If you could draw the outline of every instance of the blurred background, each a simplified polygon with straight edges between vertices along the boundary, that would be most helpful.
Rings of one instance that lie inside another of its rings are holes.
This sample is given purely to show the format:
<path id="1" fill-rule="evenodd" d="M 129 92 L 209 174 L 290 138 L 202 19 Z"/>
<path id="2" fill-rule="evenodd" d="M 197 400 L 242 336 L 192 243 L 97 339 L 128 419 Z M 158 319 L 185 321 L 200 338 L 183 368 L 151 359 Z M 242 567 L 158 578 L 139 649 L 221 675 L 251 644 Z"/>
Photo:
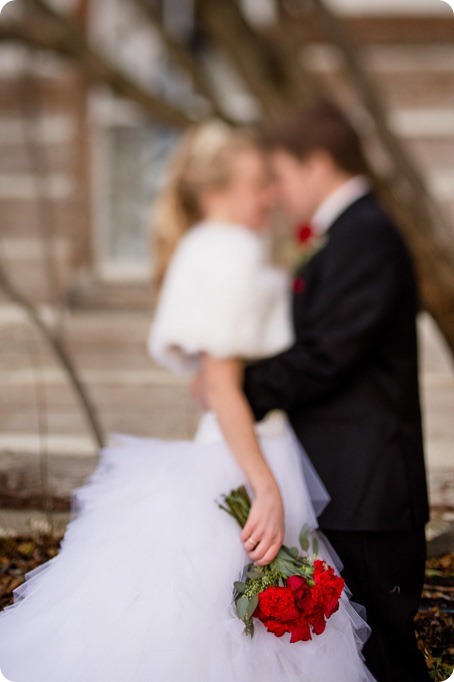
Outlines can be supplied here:
<path id="1" fill-rule="evenodd" d="M 168 153 L 186 125 L 213 115 L 240 124 L 272 120 L 293 107 L 325 95 L 342 105 L 361 133 L 381 196 L 398 220 L 417 263 L 424 308 L 420 315 L 421 383 L 432 514 L 429 536 L 445 541 L 454 517 L 454 374 L 452 362 L 454 339 L 454 14 L 443 0 L 166 0 L 0 0 L 0 532 L 52 528 L 60 531 L 67 522 L 71 491 L 95 468 L 100 446 L 113 431 L 160 437 L 192 437 L 198 416 L 184 377 L 176 377 L 155 366 L 146 353 L 146 338 L 153 313 L 153 257 L 151 212 Z M 273 253 L 279 261 L 286 230 L 280 229 L 273 241 Z"/>

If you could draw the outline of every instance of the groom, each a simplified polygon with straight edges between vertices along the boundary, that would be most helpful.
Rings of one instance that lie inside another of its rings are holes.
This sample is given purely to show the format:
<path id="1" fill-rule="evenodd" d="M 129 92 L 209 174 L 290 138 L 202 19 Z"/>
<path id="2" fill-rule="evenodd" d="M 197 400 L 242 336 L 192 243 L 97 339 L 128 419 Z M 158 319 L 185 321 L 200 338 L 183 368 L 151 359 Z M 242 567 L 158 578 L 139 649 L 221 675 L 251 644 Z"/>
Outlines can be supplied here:
<path id="1" fill-rule="evenodd" d="M 324 103 L 305 110 L 273 132 L 270 148 L 281 203 L 295 223 L 311 223 L 302 233 L 314 247 L 296 272 L 293 289 L 293 313 L 296 341 L 290 349 L 246 368 L 244 388 L 257 420 L 275 408 L 286 410 L 294 431 L 311 458 L 332 499 L 318 522 L 344 563 L 343 575 L 355 601 L 365 606 L 372 633 L 363 650 L 369 668 L 379 682 L 428 682 L 430 678 L 414 635 L 413 624 L 423 584 L 425 557 L 425 523 L 429 520 L 418 387 L 416 320 L 418 304 L 413 267 L 406 247 L 390 216 L 383 210 L 371 190 L 358 136 L 342 113 Z"/>

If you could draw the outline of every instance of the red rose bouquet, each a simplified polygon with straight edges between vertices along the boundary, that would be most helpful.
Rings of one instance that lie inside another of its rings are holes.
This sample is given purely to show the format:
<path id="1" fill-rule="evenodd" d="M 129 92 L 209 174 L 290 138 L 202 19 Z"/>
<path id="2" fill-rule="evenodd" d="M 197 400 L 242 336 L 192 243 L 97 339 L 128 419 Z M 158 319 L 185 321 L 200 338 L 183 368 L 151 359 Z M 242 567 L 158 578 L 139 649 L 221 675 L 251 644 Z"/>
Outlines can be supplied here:
<path id="1" fill-rule="evenodd" d="M 305 641 L 312 639 L 312 634 L 320 635 L 326 627 L 326 620 L 339 608 L 339 601 L 344 585 L 344 580 L 335 574 L 334 569 L 323 561 L 316 558 L 318 551 L 316 537 L 312 543 L 312 556 L 308 555 L 309 545 L 309 529 L 304 525 L 299 538 L 302 555 L 296 546 L 289 548 L 283 545 L 274 560 L 265 566 L 255 566 L 252 562 L 244 567 L 242 578 L 234 583 L 234 597 L 237 615 L 245 624 L 245 633 L 253 637 L 254 631 L 253 617 L 259 619 L 274 636 L 281 637 L 286 632 L 290 633 L 290 642 Z M 252 504 L 246 488 L 243 486 L 223 496 L 224 504 L 217 505 L 234 517 L 242 528 L 245 524 Z"/>

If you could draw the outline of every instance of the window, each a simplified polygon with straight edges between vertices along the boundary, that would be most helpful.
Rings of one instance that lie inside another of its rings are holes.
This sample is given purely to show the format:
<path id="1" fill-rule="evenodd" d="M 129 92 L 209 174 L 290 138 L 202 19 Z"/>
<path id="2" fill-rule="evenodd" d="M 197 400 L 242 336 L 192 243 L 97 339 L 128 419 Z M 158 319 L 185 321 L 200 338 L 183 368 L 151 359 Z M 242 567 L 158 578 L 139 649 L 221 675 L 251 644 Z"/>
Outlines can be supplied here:
<path id="1" fill-rule="evenodd" d="M 93 157 L 93 235 L 95 270 L 99 278 L 106 280 L 147 280 L 151 274 L 152 258 L 150 251 L 150 220 L 153 202 L 169 152 L 179 133 L 147 119 L 136 105 L 126 100 L 116 98 L 106 86 L 92 89 L 89 106 Z M 189 105 L 193 97 L 192 85 L 187 76 L 172 68 L 158 35 L 137 7 L 119 0 L 103 0 L 93 4 L 90 26 L 91 38 L 125 73 L 129 74 L 145 89 L 178 102 L 179 106 Z M 159 0 L 159 8 L 169 27 L 179 34 L 192 29 L 192 2 L 181 4 L 179 0 Z"/>

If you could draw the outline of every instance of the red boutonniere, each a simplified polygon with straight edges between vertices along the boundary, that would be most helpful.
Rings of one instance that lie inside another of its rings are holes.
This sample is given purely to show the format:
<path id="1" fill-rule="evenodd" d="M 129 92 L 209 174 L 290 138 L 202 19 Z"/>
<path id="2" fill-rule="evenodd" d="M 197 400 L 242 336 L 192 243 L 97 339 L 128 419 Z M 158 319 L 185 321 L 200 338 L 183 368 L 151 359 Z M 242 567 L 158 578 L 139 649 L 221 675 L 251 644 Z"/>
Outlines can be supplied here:
<path id="1" fill-rule="evenodd" d="M 313 227 L 309 224 L 303 224 L 298 227 L 296 235 L 297 241 L 300 244 L 307 244 L 313 240 L 314 236 L 314 232 Z"/>
<path id="2" fill-rule="evenodd" d="M 312 226 L 308 224 L 302 224 L 297 227 L 293 243 L 289 244 L 289 257 L 292 267 L 299 270 L 306 265 L 309 261 L 327 242 L 327 236 L 317 234 Z M 294 294 L 302 294 L 306 288 L 306 280 L 298 273 L 292 283 L 292 290 Z"/>
<path id="3" fill-rule="evenodd" d="M 322 235 L 316 233 L 313 227 L 308 224 L 300 224 L 295 231 L 294 239 L 287 242 L 285 249 L 286 259 L 290 269 L 294 271 L 299 270 L 305 266 L 316 253 L 324 247 L 328 240 L 326 233 Z M 306 280 L 298 273 L 293 280 L 291 285 L 293 293 L 298 294 L 302 294 L 306 288 Z"/>
<path id="4" fill-rule="evenodd" d="M 326 234 L 318 235 L 310 224 L 301 224 L 296 231 L 296 254 L 299 266 L 305 265 L 327 242 L 327 238 Z"/>

